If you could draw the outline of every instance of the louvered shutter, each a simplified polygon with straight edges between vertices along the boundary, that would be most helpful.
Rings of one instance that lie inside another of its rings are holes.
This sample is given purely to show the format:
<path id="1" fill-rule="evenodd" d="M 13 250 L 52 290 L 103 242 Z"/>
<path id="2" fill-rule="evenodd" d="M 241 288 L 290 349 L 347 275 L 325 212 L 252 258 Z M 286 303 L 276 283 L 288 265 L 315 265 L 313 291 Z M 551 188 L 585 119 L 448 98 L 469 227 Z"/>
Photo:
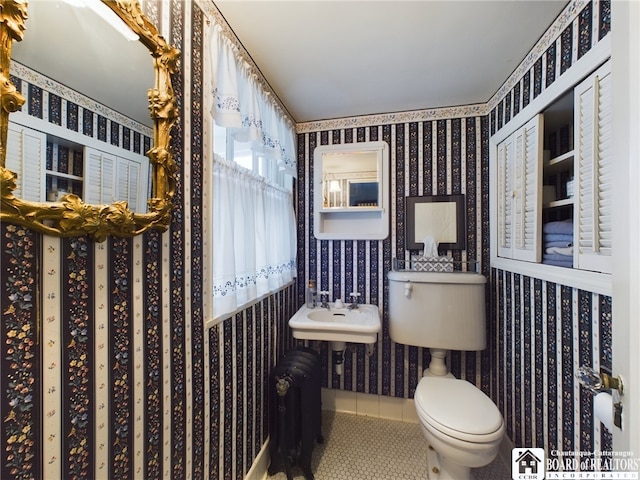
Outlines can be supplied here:
<path id="1" fill-rule="evenodd" d="M 539 262 L 541 258 L 541 247 L 540 232 L 542 200 L 540 192 L 542 181 L 542 150 L 543 116 L 539 114 L 498 145 L 498 166 L 497 170 L 498 182 L 498 256 L 534 262 Z"/>
<path id="2" fill-rule="evenodd" d="M 576 172 L 576 222 L 577 226 L 574 256 L 574 263 L 577 268 L 611 274 L 612 207 L 612 91 L 610 62 L 607 62 L 578 86 L 575 90 L 575 103 L 576 129 L 575 138 L 577 167 Z"/>
<path id="3" fill-rule="evenodd" d="M 512 253 L 513 237 L 512 219 L 513 215 L 513 170 L 515 154 L 513 136 L 510 136 L 498 145 L 498 166 L 497 170 L 498 184 L 498 217 L 497 221 L 498 225 L 498 256 L 510 258 Z"/>
<path id="4" fill-rule="evenodd" d="M 46 147 L 46 134 L 17 124 L 10 123 L 8 128 L 5 167 L 17 174 L 17 187 L 14 191 L 14 195 L 25 200 L 37 202 L 44 202 L 46 198 L 45 187 Z"/>
<path id="5" fill-rule="evenodd" d="M 114 200 L 114 187 L 116 163 L 116 157 L 112 155 L 93 149 L 89 147 L 85 147 L 84 152 L 86 168 L 83 197 L 86 204 L 99 204 L 112 203 Z"/>
<path id="6" fill-rule="evenodd" d="M 542 185 L 543 123 L 543 115 L 537 115 L 516 133 L 516 163 L 515 178 L 516 206 L 514 214 L 514 251 L 513 258 L 534 262 L 541 262 L 541 242 L 539 233 L 541 224 L 542 200 L 540 193 L 540 185 Z"/>
<path id="7" fill-rule="evenodd" d="M 127 201 L 129 208 L 134 211 L 138 211 L 140 169 L 140 164 L 123 158 L 118 158 L 117 167 L 117 183 L 116 200 L 120 201 L 122 200 Z"/>

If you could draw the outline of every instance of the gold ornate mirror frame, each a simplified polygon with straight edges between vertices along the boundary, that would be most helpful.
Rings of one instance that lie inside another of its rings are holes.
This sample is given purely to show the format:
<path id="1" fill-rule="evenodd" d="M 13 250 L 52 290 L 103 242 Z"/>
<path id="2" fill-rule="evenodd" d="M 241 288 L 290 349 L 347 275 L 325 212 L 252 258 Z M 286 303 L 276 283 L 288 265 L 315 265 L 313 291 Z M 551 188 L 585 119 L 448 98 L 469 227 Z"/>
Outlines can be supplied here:
<path id="1" fill-rule="evenodd" d="M 125 201 L 104 205 L 86 205 L 76 194 L 66 194 L 58 202 L 44 203 L 26 201 L 14 196 L 17 175 L 5 167 L 9 114 L 18 110 L 26 100 L 10 81 L 10 68 L 12 43 L 23 39 L 28 12 L 26 0 L 0 0 L 0 221 L 22 225 L 45 234 L 67 237 L 89 235 L 102 242 L 108 236 L 131 237 L 150 229 L 166 230 L 169 225 L 175 188 L 175 176 L 177 168 L 170 149 L 171 129 L 178 116 L 170 75 L 175 72 L 180 52 L 168 44 L 142 12 L 137 0 L 101 0 L 108 6 L 140 37 L 140 41 L 149 49 L 155 70 L 155 86 L 148 91 L 150 115 L 153 121 L 153 146 L 147 154 L 151 164 L 152 194 L 148 202 L 148 213 L 133 213 Z"/>

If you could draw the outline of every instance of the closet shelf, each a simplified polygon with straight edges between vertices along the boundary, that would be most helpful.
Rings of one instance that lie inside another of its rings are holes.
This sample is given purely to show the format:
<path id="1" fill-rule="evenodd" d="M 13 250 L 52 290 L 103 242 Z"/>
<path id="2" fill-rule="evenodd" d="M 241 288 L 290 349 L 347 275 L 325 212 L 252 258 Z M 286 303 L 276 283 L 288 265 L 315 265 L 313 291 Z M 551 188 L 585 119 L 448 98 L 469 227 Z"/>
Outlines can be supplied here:
<path id="1" fill-rule="evenodd" d="M 574 203 L 574 198 L 564 198 L 566 199 L 562 199 L 550 202 L 546 205 L 544 205 L 544 208 L 550 208 L 566 206 L 575 204 Z"/>
<path id="2" fill-rule="evenodd" d="M 559 171 L 571 169 L 573 165 L 574 155 L 574 150 L 571 150 L 551 159 L 545 164 L 544 169 L 546 174 L 551 174 L 559 172 Z"/>

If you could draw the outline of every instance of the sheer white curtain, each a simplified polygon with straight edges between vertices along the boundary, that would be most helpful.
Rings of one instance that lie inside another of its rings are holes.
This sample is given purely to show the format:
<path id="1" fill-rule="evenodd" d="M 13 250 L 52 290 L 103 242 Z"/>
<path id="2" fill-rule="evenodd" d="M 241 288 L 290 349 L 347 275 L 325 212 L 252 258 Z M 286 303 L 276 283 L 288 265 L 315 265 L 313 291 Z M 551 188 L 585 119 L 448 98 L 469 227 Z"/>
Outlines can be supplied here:
<path id="1" fill-rule="evenodd" d="M 236 164 L 215 156 L 213 174 L 213 201 L 214 209 L 213 224 L 214 318 L 235 311 L 239 307 L 290 282 L 295 277 L 296 265 L 295 254 L 296 250 L 295 221 L 292 205 L 292 194 L 287 190 L 269 183 L 262 177 Z"/>
<path id="2" fill-rule="evenodd" d="M 270 292 L 274 291 L 293 280 L 296 270 L 296 229 L 292 195 L 289 190 L 276 185 L 255 173 L 235 163 L 232 158 L 224 158 L 214 155 L 213 182 L 213 249 L 214 317 L 225 315 Z M 222 28 L 214 24 L 209 32 L 210 42 L 210 61 L 214 102 L 211 112 L 217 126 L 224 127 L 232 140 L 248 143 L 255 158 L 260 157 L 295 178 L 296 170 L 295 136 L 292 123 L 285 117 L 269 95 L 264 92 L 250 66 L 238 54 L 237 48 L 222 32 Z"/>
<path id="3" fill-rule="evenodd" d="M 294 126 L 279 109 L 269 94 L 265 93 L 256 80 L 256 75 L 251 69 L 248 63 L 239 57 L 236 46 L 222 33 L 222 27 L 213 23 L 209 31 L 210 43 L 210 61 L 212 73 L 212 88 L 214 96 L 214 104 L 211 111 L 217 125 L 228 128 L 232 136 L 239 141 L 249 141 L 255 151 L 263 152 L 265 156 L 274 160 L 280 169 L 292 176 L 296 177 L 296 158 Z"/>

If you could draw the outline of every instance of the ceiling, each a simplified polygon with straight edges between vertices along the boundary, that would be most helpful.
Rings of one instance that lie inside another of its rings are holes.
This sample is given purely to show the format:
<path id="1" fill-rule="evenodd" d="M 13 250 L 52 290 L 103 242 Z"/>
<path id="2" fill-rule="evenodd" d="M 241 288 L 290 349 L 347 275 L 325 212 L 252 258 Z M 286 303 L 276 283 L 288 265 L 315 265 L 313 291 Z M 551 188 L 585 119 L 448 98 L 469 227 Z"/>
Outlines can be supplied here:
<path id="1" fill-rule="evenodd" d="M 28 17 L 25 23 L 24 40 L 14 43 L 12 51 L 13 59 L 102 104 L 106 105 L 124 115 L 148 126 L 152 126 L 147 90 L 154 86 L 155 78 L 153 60 L 149 52 L 141 42 L 127 40 L 88 8 L 75 7 L 64 1 L 50 0 L 30 0 L 28 4 Z"/>
<path id="2" fill-rule="evenodd" d="M 374 1 L 352 0 L 333 1 L 215 0 L 216 5 L 296 123 L 365 115 L 486 103 L 520 63 L 568 2 L 564 0 L 467 1 L 461 0 L 435 1 Z"/>
<path id="3" fill-rule="evenodd" d="M 388 1 L 338 0 L 214 0 L 218 8 L 294 120 L 299 123 L 329 119 L 474 104 L 487 102 L 518 65 L 566 5 L 567 0 L 442 0 Z M 150 125 L 146 91 L 154 82 L 151 56 L 140 42 L 128 42 L 86 8 L 73 8 L 63 0 L 31 0 L 24 41 L 14 43 L 13 57 L 40 72 L 136 120 Z"/>

